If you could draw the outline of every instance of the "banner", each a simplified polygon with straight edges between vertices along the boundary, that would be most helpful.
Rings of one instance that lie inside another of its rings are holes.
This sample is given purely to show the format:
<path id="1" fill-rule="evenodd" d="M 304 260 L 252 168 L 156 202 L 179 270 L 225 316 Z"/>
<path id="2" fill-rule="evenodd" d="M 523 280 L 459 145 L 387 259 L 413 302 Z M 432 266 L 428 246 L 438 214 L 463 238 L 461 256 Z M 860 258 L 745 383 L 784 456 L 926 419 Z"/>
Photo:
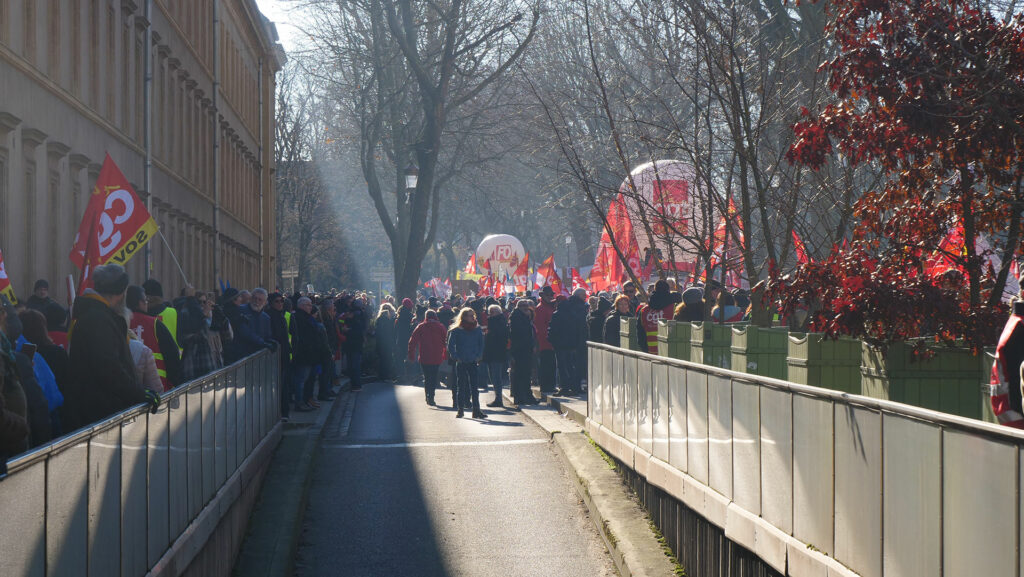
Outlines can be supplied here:
<path id="1" fill-rule="evenodd" d="M 515 291 L 520 292 L 524 292 L 528 290 L 529 276 L 529 253 L 526 253 L 525 257 L 519 264 L 513 274 L 513 280 L 515 287 Z"/>
<path id="2" fill-rule="evenodd" d="M 72 263 L 83 272 L 78 293 L 91 286 L 89 270 L 93 267 L 113 263 L 124 265 L 157 234 L 158 228 L 154 220 L 129 183 L 108 154 L 105 159 L 88 204 L 72 250 L 69 256 Z"/>
<path id="3" fill-rule="evenodd" d="M 586 282 L 579 273 L 576 268 L 570 268 L 571 273 L 572 293 L 578 288 L 582 288 L 586 290 L 589 296 L 592 291 Z"/>
<path id="4" fill-rule="evenodd" d="M 804 243 L 795 230 L 792 233 L 797 261 L 798 265 L 806 264 L 812 262 L 808 254 Z"/>
<path id="5" fill-rule="evenodd" d="M 17 304 L 18 302 L 11 283 L 6 272 L 2 252 L 0 252 L 0 294 L 5 295 L 12 304 Z"/>
<path id="6" fill-rule="evenodd" d="M 476 275 L 476 254 L 474 253 L 470 258 L 465 267 L 463 271 L 466 275 Z"/>

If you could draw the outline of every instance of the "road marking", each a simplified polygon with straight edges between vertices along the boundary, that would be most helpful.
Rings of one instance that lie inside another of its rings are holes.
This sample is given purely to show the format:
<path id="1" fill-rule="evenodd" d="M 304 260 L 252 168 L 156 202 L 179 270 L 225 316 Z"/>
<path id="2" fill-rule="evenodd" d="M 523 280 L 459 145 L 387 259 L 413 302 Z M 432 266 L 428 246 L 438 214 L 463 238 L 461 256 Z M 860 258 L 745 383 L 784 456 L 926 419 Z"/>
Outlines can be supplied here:
<path id="1" fill-rule="evenodd" d="M 409 448 L 450 447 L 464 447 L 515 445 L 544 444 L 551 442 L 546 438 L 527 439 L 492 441 L 461 441 L 427 442 L 386 443 L 372 444 L 324 444 L 321 448 L 328 449 L 376 449 Z"/>

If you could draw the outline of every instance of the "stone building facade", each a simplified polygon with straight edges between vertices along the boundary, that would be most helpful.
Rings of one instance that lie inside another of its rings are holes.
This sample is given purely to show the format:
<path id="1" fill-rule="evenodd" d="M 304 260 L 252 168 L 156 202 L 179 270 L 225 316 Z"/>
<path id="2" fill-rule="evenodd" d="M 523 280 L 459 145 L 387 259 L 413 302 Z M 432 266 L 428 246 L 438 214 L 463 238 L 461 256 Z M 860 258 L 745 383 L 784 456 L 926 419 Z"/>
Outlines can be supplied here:
<path id="1" fill-rule="evenodd" d="M 17 295 L 26 298 L 36 278 L 48 278 L 54 298 L 65 299 L 62 279 L 78 272 L 67 257 L 106 152 L 110 154 L 150 208 L 165 239 L 151 240 L 151 276 L 162 281 L 169 297 L 184 284 L 168 245 L 196 288 L 215 289 L 218 276 L 240 287 L 271 285 L 275 268 L 273 154 L 275 74 L 285 61 L 273 25 L 260 14 L 254 0 L 0 0 L 0 249 Z M 145 45 L 150 24 L 152 70 L 150 191 L 145 188 L 146 136 Z M 145 258 L 140 254 L 127 264 L 134 283 L 145 280 Z"/>

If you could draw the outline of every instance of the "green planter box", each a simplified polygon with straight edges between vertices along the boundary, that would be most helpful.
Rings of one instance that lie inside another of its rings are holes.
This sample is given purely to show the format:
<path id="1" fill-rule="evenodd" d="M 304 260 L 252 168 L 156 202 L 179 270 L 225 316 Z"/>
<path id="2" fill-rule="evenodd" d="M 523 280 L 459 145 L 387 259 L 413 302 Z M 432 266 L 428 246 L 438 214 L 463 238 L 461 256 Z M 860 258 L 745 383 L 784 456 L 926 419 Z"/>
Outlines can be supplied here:
<path id="1" fill-rule="evenodd" d="M 884 399 L 981 420 L 989 411 L 990 399 L 983 391 L 979 381 L 986 365 L 991 368 L 990 358 L 987 354 L 973 355 L 968 349 L 935 347 L 936 355 L 930 359 L 911 362 L 912 343 L 897 343 L 890 346 L 884 358 L 881 350 L 862 344 L 861 359 L 862 395 Z"/>
<path id="2" fill-rule="evenodd" d="M 637 334 L 636 317 L 629 317 L 627 318 L 620 318 L 620 347 L 630 350 L 639 351 L 639 343 Z"/>
<path id="3" fill-rule="evenodd" d="M 787 359 L 788 371 L 787 379 L 795 383 L 825 388 L 853 394 L 861 394 L 861 342 L 850 338 L 841 338 L 837 339 L 825 338 L 819 333 L 796 334 L 789 334 Z"/>
<path id="4" fill-rule="evenodd" d="M 691 323 L 691 361 L 727 369 L 731 369 L 731 350 L 732 328 L 745 325 L 737 323 L 724 324 L 708 322 Z"/>
<path id="5" fill-rule="evenodd" d="M 751 325 L 731 328 L 731 365 L 734 370 L 751 374 L 784 380 L 787 378 L 788 329 L 783 327 L 767 328 Z"/>
<path id="6" fill-rule="evenodd" d="M 661 320 L 658 327 L 658 355 L 688 361 L 691 357 L 691 323 Z"/>

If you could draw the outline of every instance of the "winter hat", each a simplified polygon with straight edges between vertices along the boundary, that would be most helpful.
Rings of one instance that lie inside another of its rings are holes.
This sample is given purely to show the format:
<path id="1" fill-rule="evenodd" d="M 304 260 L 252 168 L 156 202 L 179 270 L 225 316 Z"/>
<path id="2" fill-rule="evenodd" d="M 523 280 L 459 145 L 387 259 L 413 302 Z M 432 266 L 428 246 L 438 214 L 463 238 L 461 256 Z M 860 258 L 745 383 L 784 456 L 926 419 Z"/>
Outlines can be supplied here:
<path id="1" fill-rule="evenodd" d="M 155 279 L 151 278 L 145 281 L 142 285 L 142 287 L 145 291 L 146 296 L 157 297 L 163 297 L 164 295 L 161 283 Z"/>
<path id="2" fill-rule="evenodd" d="M 43 313 L 47 320 L 47 326 L 49 331 L 60 331 L 64 328 L 67 317 L 67 310 L 55 301 L 49 301 L 44 307 Z"/>
<path id="3" fill-rule="evenodd" d="M 405 298 L 402 302 L 402 307 L 409 309 L 413 309 L 414 305 L 413 301 L 409 298 Z"/>
<path id="4" fill-rule="evenodd" d="M 688 305 L 700 303 L 703 299 L 703 292 L 700 288 L 694 287 L 690 287 L 682 293 L 683 302 Z"/>
<path id="5" fill-rule="evenodd" d="M 129 283 L 129 275 L 121 265 L 115 264 L 110 264 L 97 267 L 93 270 L 92 275 L 94 288 L 96 292 L 102 295 L 118 295 L 125 292 Z"/>
<path id="6" fill-rule="evenodd" d="M 554 295 L 554 291 L 550 285 L 546 285 L 541 289 L 539 294 L 543 296 L 550 296 Z"/>
<path id="7" fill-rule="evenodd" d="M 44 288 L 49 289 L 49 282 L 45 279 L 39 279 L 34 283 L 33 292 L 34 292 L 40 289 L 40 288 Z"/>
<path id="8" fill-rule="evenodd" d="M 598 300 L 597 312 L 598 315 L 603 315 L 612 309 L 612 304 L 610 300 L 606 298 L 602 297 Z"/>
<path id="9" fill-rule="evenodd" d="M 221 298 L 221 302 L 226 304 L 234 300 L 240 294 L 238 290 L 234 287 L 230 287 L 225 289 Z"/>

